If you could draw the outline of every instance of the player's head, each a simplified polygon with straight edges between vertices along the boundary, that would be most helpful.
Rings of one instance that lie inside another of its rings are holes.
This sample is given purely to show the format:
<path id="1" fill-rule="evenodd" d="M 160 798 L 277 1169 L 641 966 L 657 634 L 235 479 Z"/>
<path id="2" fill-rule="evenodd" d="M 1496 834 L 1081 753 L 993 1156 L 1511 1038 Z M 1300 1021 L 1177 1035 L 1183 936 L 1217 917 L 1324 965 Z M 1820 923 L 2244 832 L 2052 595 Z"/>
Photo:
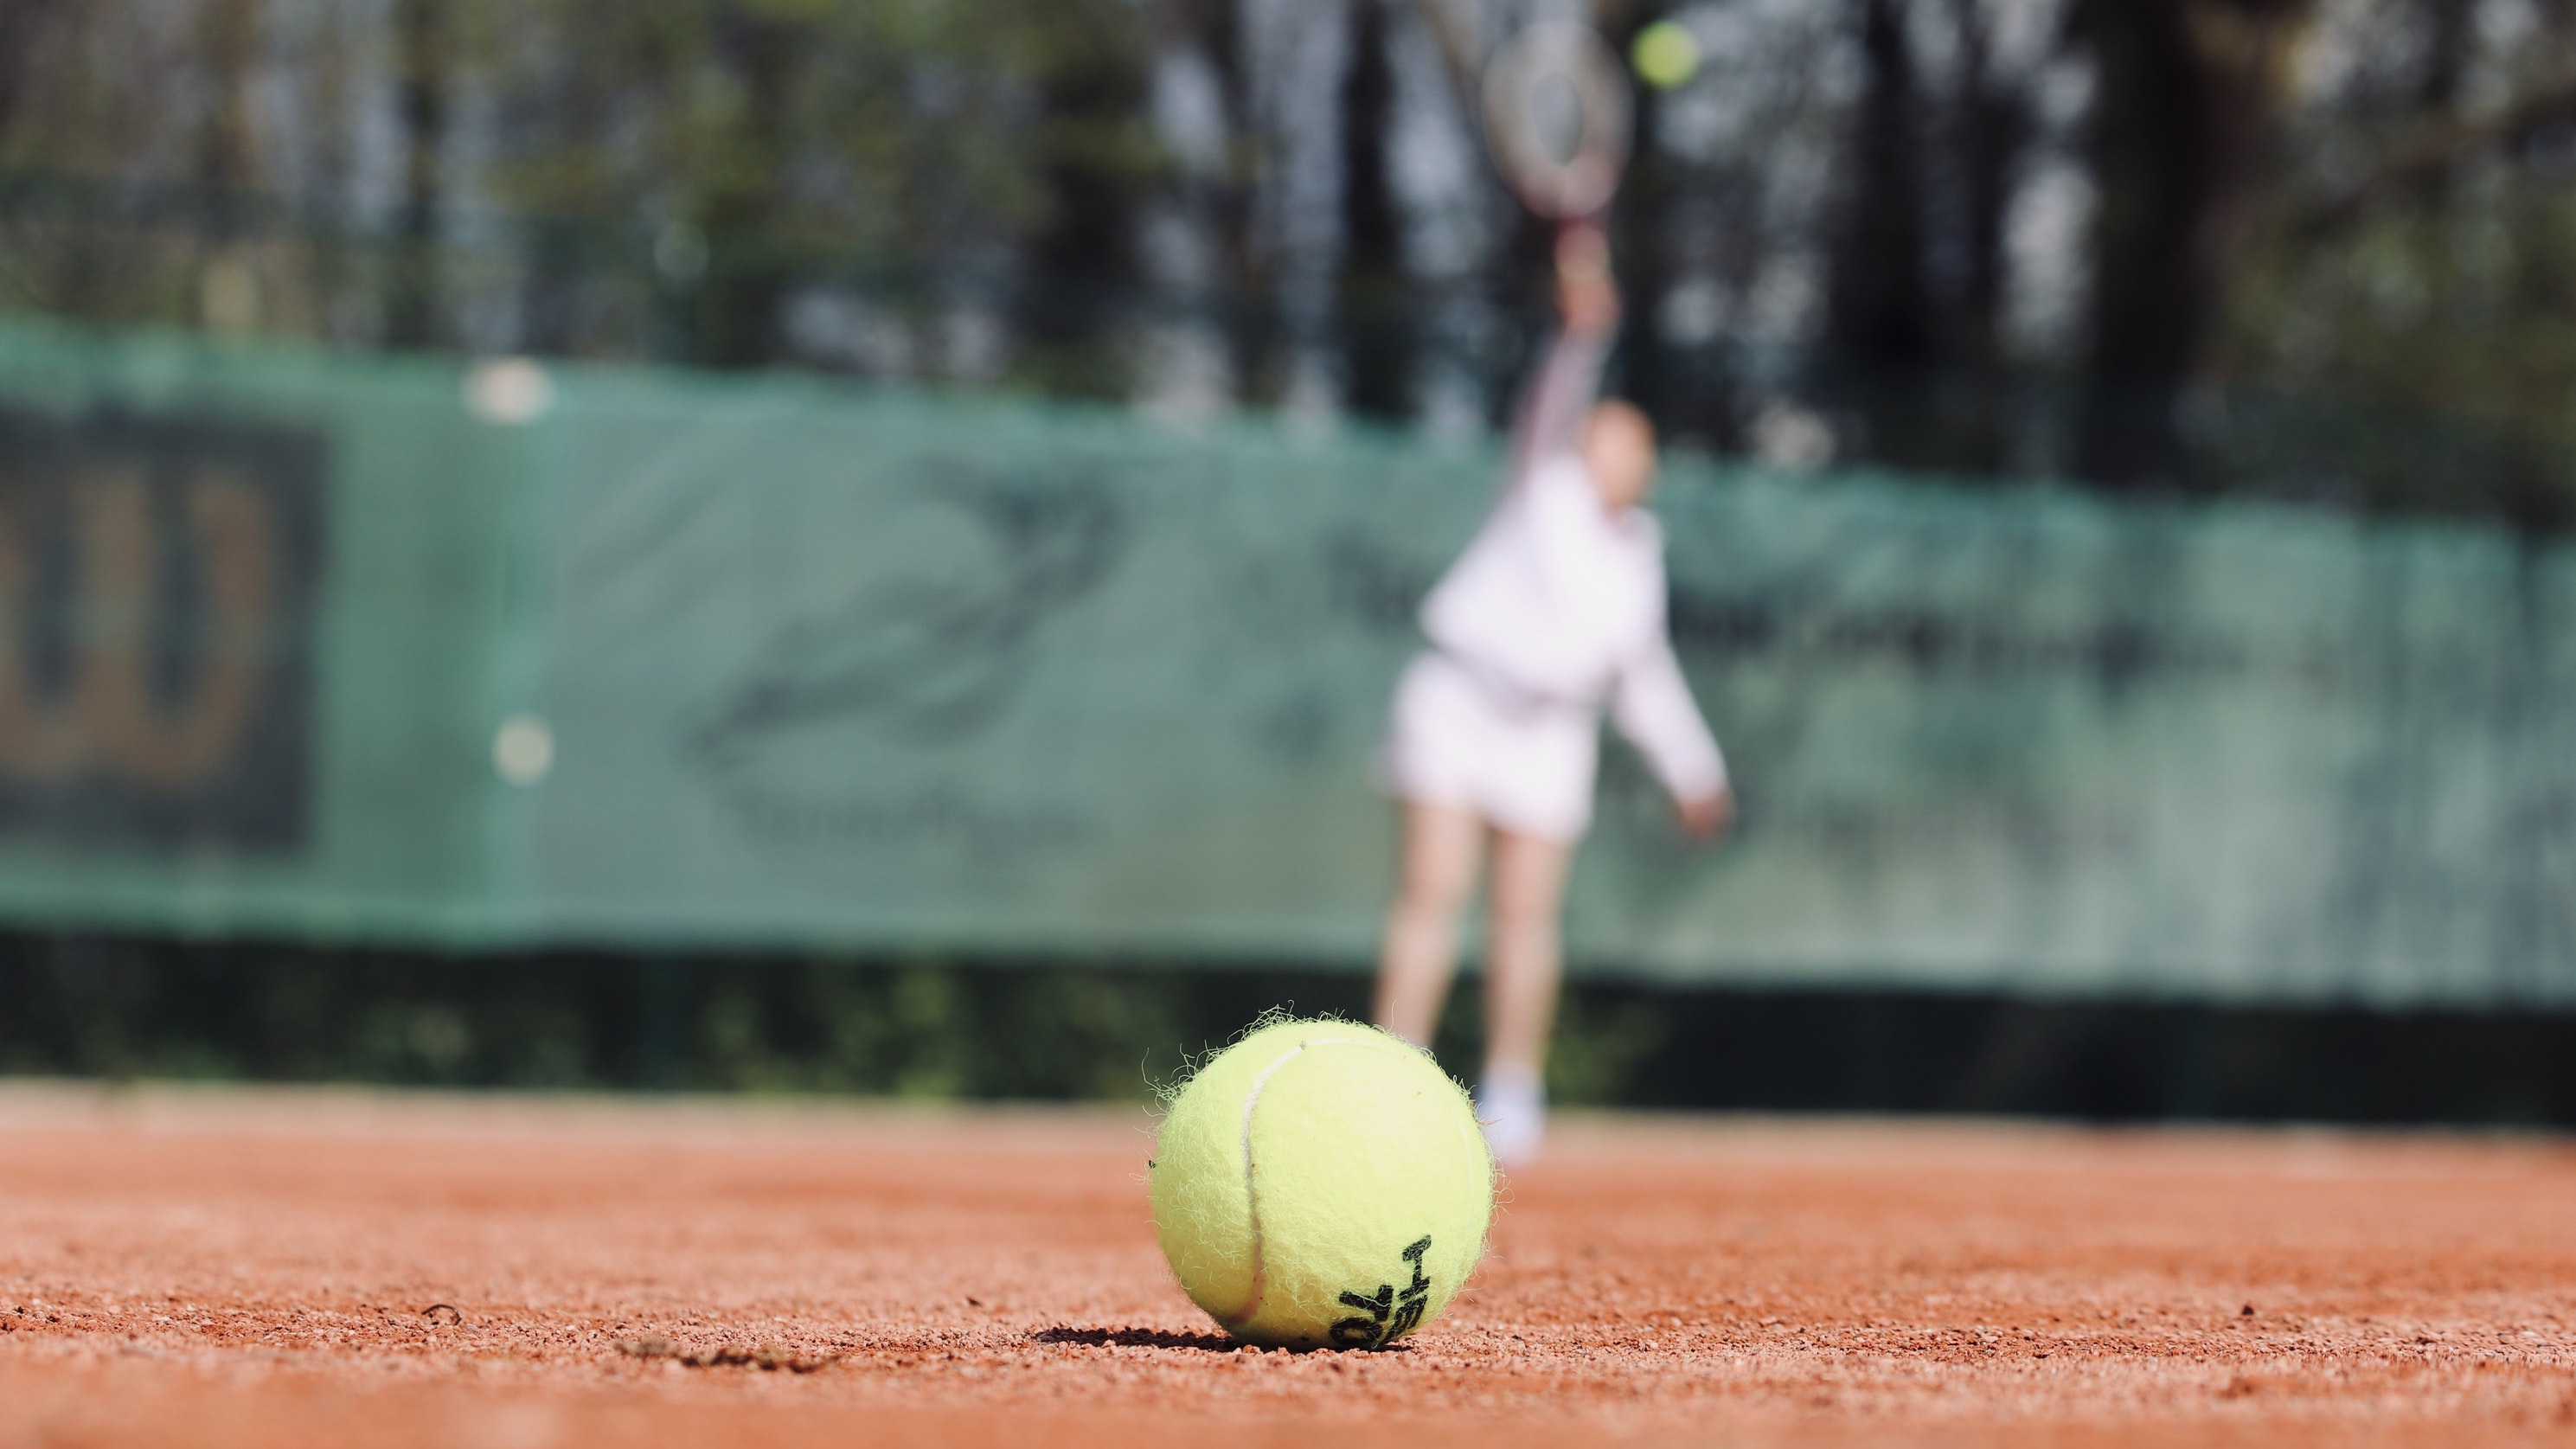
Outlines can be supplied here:
<path id="1" fill-rule="evenodd" d="M 1614 514 L 1642 504 L 1651 493 L 1657 469 L 1656 433 L 1643 411 L 1627 401 L 1612 399 L 1598 403 L 1588 417 L 1581 439 L 1581 454 L 1605 508 Z"/>

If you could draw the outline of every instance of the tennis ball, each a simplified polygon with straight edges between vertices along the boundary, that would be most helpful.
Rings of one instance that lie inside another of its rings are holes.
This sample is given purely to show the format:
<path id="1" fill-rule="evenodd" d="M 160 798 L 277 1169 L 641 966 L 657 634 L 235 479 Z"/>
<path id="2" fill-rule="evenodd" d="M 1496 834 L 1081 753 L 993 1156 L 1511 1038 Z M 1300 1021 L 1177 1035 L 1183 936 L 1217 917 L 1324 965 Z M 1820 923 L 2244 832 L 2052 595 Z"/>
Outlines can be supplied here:
<path id="1" fill-rule="evenodd" d="M 1702 56 L 1698 41 L 1689 29 L 1678 22 L 1667 20 L 1646 26 L 1636 36 L 1632 45 L 1632 64 L 1641 78 L 1657 88 L 1668 89 L 1687 83 L 1697 71 Z"/>
<path id="2" fill-rule="evenodd" d="M 1419 1049 L 1377 1028 L 1338 1021 L 1290 1020 L 1263 1025 L 1205 1065 L 1171 1101 L 1148 1170 L 1160 1245 L 1185 1291 L 1231 1335 L 1259 1346 L 1296 1348 L 1381 1348 L 1437 1317 L 1481 1257 L 1492 1205 L 1494 1168 L 1465 1094 Z"/>

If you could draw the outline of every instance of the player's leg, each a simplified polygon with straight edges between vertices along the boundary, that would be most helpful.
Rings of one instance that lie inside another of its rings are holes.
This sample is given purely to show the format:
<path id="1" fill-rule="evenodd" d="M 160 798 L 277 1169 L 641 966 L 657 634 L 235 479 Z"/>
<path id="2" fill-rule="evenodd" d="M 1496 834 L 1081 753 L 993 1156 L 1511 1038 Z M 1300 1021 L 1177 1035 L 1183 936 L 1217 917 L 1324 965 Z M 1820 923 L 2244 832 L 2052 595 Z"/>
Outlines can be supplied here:
<path id="1" fill-rule="evenodd" d="M 1497 829 L 1489 882 L 1490 918 L 1486 992 L 1487 1054 L 1477 1105 L 1498 1158 L 1508 1165 L 1535 1156 L 1544 1123 L 1544 1069 L 1561 976 L 1561 906 L 1573 847 L 1568 843 Z"/>
<path id="2" fill-rule="evenodd" d="M 1408 800 L 1403 803 L 1402 852 L 1398 890 L 1385 927 L 1373 1017 L 1379 1025 L 1423 1046 L 1429 1044 L 1456 969 L 1459 921 L 1473 888 L 1482 848 L 1483 822 L 1471 809 L 1453 805 Z"/>
<path id="3" fill-rule="evenodd" d="M 1561 906 L 1572 847 L 1566 843 L 1497 829 L 1490 882 L 1490 939 L 1487 990 L 1487 1066 L 1543 1074 L 1561 972 Z"/>

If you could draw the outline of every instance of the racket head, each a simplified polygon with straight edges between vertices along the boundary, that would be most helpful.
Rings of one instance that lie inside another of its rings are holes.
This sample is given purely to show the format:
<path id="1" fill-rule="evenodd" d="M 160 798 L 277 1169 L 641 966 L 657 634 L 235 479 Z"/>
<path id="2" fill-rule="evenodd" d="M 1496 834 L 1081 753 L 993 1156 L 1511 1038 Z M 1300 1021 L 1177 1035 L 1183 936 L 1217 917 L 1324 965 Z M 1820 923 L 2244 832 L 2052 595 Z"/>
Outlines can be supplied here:
<path id="1" fill-rule="evenodd" d="M 1620 184 L 1631 145 L 1633 100 L 1624 66 L 1595 30 L 1581 23 L 1557 21 L 1529 25 L 1507 40 L 1486 67 L 1481 101 L 1488 145 L 1500 172 L 1523 203 L 1540 216 L 1560 221 L 1595 216 L 1605 210 Z"/>

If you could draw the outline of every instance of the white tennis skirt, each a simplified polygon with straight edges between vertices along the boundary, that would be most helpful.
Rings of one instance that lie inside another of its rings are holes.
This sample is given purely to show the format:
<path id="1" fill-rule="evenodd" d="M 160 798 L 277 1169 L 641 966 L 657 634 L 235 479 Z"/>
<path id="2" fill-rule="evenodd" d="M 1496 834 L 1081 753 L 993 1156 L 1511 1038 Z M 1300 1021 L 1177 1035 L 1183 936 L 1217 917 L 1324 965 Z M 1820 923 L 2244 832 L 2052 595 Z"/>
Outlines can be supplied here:
<path id="1" fill-rule="evenodd" d="M 1593 710 L 1559 701 L 1528 697 L 1485 678 L 1443 653 L 1433 649 L 1417 656 L 1405 669 L 1395 692 L 1390 732 L 1377 758 L 1379 786 L 1397 799 L 1469 808 L 1500 829 L 1570 844 L 1585 834 L 1591 815 L 1598 756 L 1598 720 Z"/>

